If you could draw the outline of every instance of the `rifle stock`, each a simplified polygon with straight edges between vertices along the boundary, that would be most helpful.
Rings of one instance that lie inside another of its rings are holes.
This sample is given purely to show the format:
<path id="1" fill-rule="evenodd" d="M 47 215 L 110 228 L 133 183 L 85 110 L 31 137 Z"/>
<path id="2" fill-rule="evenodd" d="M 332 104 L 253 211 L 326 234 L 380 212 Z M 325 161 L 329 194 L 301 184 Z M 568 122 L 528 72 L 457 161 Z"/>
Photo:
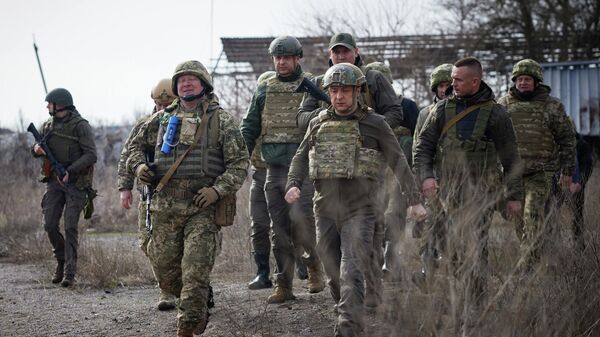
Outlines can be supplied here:
<path id="1" fill-rule="evenodd" d="M 300 84 L 296 90 L 296 92 L 306 92 L 312 95 L 319 100 L 323 101 L 330 105 L 331 103 L 330 97 L 322 90 L 315 85 L 311 80 L 306 77 L 305 76 L 303 80 Z"/>

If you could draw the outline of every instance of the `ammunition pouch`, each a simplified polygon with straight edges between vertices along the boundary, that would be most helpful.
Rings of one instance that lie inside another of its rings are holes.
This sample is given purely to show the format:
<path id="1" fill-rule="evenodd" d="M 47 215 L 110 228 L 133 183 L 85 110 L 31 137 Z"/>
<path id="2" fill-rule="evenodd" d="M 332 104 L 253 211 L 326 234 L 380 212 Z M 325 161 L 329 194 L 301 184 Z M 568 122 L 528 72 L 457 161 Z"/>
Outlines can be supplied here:
<path id="1" fill-rule="evenodd" d="M 215 223 L 221 227 L 233 225 L 236 211 L 236 197 L 235 193 L 233 194 L 228 194 L 224 196 L 216 203 L 215 212 Z"/>
<path id="2" fill-rule="evenodd" d="M 86 189 L 85 194 L 85 201 L 83 209 L 83 213 L 84 219 L 89 219 L 92 217 L 94 210 L 94 205 L 93 201 L 96 197 L 97 195 L 97 191 L 90 187 Z"/>

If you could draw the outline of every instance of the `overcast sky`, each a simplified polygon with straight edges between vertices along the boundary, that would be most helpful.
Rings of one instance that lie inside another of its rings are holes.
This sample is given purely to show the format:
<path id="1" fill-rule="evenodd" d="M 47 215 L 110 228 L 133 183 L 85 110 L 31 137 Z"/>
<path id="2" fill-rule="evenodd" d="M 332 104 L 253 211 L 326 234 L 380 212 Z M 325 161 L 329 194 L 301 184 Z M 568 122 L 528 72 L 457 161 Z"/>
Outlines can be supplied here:
<path id="1" fill-rule="evenodd" d="M 94 125 L 119 123 L 132 120 L 134 111 L 150 111 L 153 105 L 149 95 L 151 87 L 160 79 L 171 76 L 176 65 L 183 60 L 196 59 L 207 65 L 221 52 L 220 37 L 272 36 L 287 34 L 300 34 L 299 30 L 286 24 L 286 19 L 299 10 L 302 2 L 287 0 L 215 0 L 212 45 L 211 49 L 211 0 L 134 1 L 48 0 L 19 0 L 3 4 L 0 14 L 0 98 L 3 106 L 0 112 L 0 127 L 16 129 L 19 124 L 18 115 L 21 110 L 25 125 L 31 121 L 38 125 L 48 117 L 43 86 L 33 48 L 33 35 L 36 40 L 48 88 L 65 87 L 73 94 L 75 107 Z M 347 6 L 356 0 L 338 1 Z M 423 5 L 423 1 L 410 0 L 411 3 Z"/>

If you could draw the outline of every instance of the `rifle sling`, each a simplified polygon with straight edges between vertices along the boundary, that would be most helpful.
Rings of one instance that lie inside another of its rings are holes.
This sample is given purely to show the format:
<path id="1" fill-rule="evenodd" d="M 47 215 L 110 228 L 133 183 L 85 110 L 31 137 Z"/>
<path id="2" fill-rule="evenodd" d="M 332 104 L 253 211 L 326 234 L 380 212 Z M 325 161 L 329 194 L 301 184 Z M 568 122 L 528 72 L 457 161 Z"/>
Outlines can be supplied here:
<path id="1" fill-rule="evenodd" d="M 173 163 L 169 169 L 163 177 L 162 177 L 155 190 L 155 192 L 160 192 L 164 188 L 175 172 L 183 160 L 191 150 L 198 142 L 207 127 L 210 117 L 207 111 L 208 102 L 205 101 L 202 108 L 204 112 L 203 117 L 197 130 L 194 138 L 194 142 L 190 145 L 182 155 L 178 157 L 175 163 Z"/>
<path id="2" fill-rule="evenodd" d="M 470 113 L 489 103 L 491 101 L 484 101 L 486 102 L 479 103 L 471 106 L 467 108 L 458 114 L 456 115 L 445 124 L 442 130 L 441 135 L 445 134 L 448 130 L 465 117 Z"/>

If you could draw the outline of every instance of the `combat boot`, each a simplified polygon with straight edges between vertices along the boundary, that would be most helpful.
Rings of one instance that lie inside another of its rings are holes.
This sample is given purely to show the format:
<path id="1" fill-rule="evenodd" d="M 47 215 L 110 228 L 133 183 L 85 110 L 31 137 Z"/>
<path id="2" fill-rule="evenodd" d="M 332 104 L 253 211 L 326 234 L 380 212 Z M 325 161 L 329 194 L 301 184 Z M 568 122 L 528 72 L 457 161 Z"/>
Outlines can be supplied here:
<path id="1" fill-rule="evenodd" d="M 248 284 L 248 289 L 252 290 L 263 289 L 272 287 L 272 282 L 269 278 L 270 269 L 269 264 L 268 255 L 262 254 L 256 254 L 254 255 L 257 268 L 257 274 L 255 278 Z"/>
<path id="2" fill-rule="evenodd" d="M 175 304 L 175 300 L 174 296 L 167 293 L 161 289 L 160 290 L 160 296 L 157 305 L 158 310 L 162 311 L 166 311 L 170 310 L 175 309 L 176 305 Z"/>
<path id="3" fill-rule="evenodd" d="M 296 298 L 290 288 L 285 288 L 281 286 L 276 286 L 273 293 L 268 297 L 267 302 L 271 304 L 282 303 L 289 300 L 295 300 Z"/>
<path id="4" fill-rule="evenodd" d="M 209 313 L 207 309 L 205 320 L 197 324 L 196 328 L 194 330 L 194 335 L 199 335 L 203 334 L 205 330 L 208 323 L 210 314 Z"/>
<path id="5" fill-rule="evenodd" d="M 60 261 L 60 259 L 57 263 L 56 269 L 53 277 L 51 281 L 55 284 L 59 283 L 63 280 L 64 274 L 64 261 Z"/>
<path id="6" fill-rule="evenodd" d="M 61 286 L 64 287 L 69 287 L 75 284 L 75 279 L 74 275 L 70 274 L 67 274 L 63 280 L 62 279 Z"/>
<path id="7" fill-rule="evenodd" d="M 308 283 L 309 293 L 318 293 L 322 291 L 325 287 L 325 282 L 321 264 L 319 260 L 313 260 L 308 263 L 308 259 L 306 264 L 308 272 Z"/>
<path id="8" fill-rule="evenodd" d="M 194 335 L 194 329 L 190 328 L 178 328 L 177 331 L 177 337 L 193 337 Z"/>

